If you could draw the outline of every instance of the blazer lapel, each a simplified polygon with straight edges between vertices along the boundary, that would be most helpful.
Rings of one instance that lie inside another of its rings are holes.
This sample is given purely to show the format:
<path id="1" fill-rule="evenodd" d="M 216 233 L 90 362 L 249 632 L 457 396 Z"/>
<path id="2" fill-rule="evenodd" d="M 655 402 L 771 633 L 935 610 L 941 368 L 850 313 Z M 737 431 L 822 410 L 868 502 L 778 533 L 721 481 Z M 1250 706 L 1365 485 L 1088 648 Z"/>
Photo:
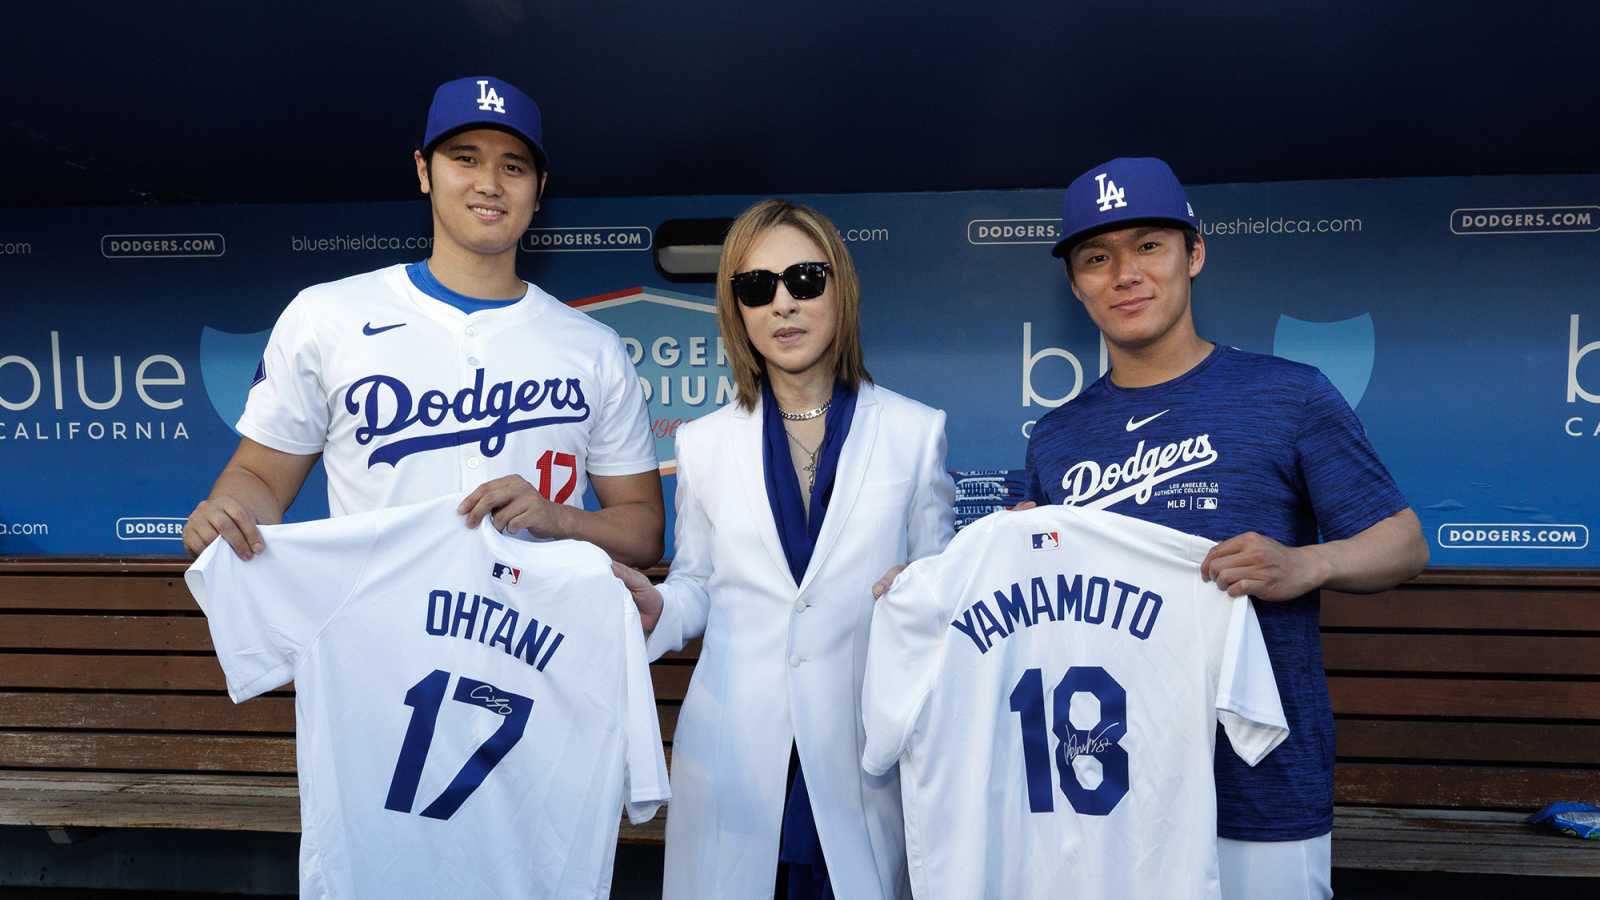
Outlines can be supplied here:
<path id="1" fill-rule="evenodd" d="M 800 586 L 802 593 L 813 580 L 827 556 L 839 539 L 862 487 L 871 453 L 878 431 L 879 409 L 872 384 L 863 381 L 858 393 L 857 403 L 849 434 L 841 451 L 833 494 L 809 564 Z"/>
<path id="2" fill-rule="evenodd" d="M 763 463 L 763 415 L 762 400 L 758 398 L 754 411 L 746 412 L 740 407 L 733 423 L 737 431 L 734 437 L 733 467 L 737 470 L 735 484 L 747 501 L 756 533 L 769 553 L 784 582 L 791 582 L 790 570 L 777 531 L 767 493 Z"/>

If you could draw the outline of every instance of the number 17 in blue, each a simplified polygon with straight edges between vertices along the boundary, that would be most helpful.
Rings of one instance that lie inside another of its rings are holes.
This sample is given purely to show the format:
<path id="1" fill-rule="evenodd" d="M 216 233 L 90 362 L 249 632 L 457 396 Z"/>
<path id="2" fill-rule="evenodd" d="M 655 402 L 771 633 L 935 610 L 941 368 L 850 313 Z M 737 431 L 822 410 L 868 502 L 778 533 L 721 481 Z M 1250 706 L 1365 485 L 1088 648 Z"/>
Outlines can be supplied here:
<path id="1" fill-rule="evenodd" d="M 522 737 L 533 705 L 531 698 L 499 690 L 486 683 L 460 676 L 452 700 L 487 709 L 504 717 L 502 724 L 469 758 L 444 791 L 419 814 L 425 817 L 448 820 Z M 398 758 L 385 805 L 386 809 L 410 814 L 451 674 L 443 670 L 435 670 L 409 689 L 403 702 L 413 710 Z"/>

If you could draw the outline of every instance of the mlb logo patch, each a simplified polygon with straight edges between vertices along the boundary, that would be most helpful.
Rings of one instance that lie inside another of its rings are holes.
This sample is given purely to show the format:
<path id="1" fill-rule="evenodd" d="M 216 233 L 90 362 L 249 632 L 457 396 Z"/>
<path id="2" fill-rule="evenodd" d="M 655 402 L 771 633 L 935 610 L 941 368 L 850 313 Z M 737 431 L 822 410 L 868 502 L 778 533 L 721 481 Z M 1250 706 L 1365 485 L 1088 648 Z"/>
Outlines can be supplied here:
<path id="1" fill-rule="evenodd" d="M 1032 549 L 1037 550 L 1051 550 L 1060 548 L 1059 532 L 1052 531 L 1050 532 L 1034 533 L 1032 536 Z"/>
<path id="2" fill-rule="evenodd" d="M 1195 508 L 1201 510 L 1218 510 L 1218 497 L 1195 497 Z"/>
<path id="3" fill-rule="evenodd" d="M 517 584 L 520 576 L 520 569 L 498 562 L 493 565 L 491 576 L 509 584 Z"/>

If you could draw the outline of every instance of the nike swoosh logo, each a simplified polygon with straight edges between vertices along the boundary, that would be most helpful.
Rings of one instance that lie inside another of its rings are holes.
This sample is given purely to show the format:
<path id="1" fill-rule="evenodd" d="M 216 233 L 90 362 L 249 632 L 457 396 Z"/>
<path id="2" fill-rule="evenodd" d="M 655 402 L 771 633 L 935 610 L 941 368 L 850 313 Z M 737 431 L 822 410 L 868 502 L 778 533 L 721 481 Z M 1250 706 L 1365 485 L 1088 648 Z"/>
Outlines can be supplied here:
<path id="1" fill-rule="evenodd" d="M 1131 432 L 1135 431 L 1164 414 L 1171 410 L 1164 410 L 1144 419 L 1136 421 L 1131 417 L 1126 425 L 1126 431 Z"/>
<path id="2" fill-rule="evenodd" d="M 363 335 L 372 336 L 404 326 L 404 322 L 396 324 L 378 327 L 374 327 L 370 321 L 363 326 Z"/>

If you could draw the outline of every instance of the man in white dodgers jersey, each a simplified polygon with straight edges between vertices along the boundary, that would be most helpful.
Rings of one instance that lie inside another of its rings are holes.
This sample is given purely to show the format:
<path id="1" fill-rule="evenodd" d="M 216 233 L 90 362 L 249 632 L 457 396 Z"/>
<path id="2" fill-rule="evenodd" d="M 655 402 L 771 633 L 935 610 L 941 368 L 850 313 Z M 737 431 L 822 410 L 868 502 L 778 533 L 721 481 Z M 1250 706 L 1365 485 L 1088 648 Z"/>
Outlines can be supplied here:
<path id="1" fill-rule="evenodd" d="M 1289 733 L 1253 606 L 1202 580 L 1199 567 L 1212 542 L 1110 512 L 1051 506 L 986 518 L 960 532 L 943 554 L 910 564 L 874 610 L 864 690 L 865 770 L 879 774 L 899 762 L 912 889 L 919 900 L 1066 896 L 1177 900 L 1219 898 L 1215 795 L 1211 760 L 1219 721 L 1239 754 L 1253 766 Z"/>
<path id="2" fill-rule="evenodd" d="M 294 681 L 301 812 L 300 891 L 306 897 L 459 897 L 604 898 L 609 892 L 621 808 L 635 824 L 649 820 L 670 793 L 638 612 L 603 550 L 578 541 L 527 542 L 502 535 L 487 518 L 475 529 L 461 528 L 454 494 L 422 503 L 313 522 L 263 527 L 272 550 L 248 564 L 218 541 L 186 572 L 186 582 L 205 613 L 231 698 L 238 703 Z"/>
<path id="3" fill-rule="evenodd" d="M 442 84 L 433 97 L 420 150 L 413 152 L 420 189 L 431 201 L 434 247 L 430 258 L 307 288 L 284 310 L 275 327 L 237 428 L 242 436 L 238 449 L 184 528 L 185 548 L 196 556 L 219 535 L 246 561 L 265 548 L 258 524 L 279 522 L 320 454 L 327 470 L 330 511 L 336 517 L 471 490 L 461 503 L 469 528 L 490 513 L 501 530 L 594 542 L 624 564 L 652 566 L 662 551 L 663 504 L 646 405 L 634 370 L 615 332 L 516 276 L 517 245 L 539 205 L 548 176 L 539 107 L 520 90 L 494 77 L 469 77 Z M 586 486 L 592 486 L 603 509 L 592 513 L 581 508 Z"/>

